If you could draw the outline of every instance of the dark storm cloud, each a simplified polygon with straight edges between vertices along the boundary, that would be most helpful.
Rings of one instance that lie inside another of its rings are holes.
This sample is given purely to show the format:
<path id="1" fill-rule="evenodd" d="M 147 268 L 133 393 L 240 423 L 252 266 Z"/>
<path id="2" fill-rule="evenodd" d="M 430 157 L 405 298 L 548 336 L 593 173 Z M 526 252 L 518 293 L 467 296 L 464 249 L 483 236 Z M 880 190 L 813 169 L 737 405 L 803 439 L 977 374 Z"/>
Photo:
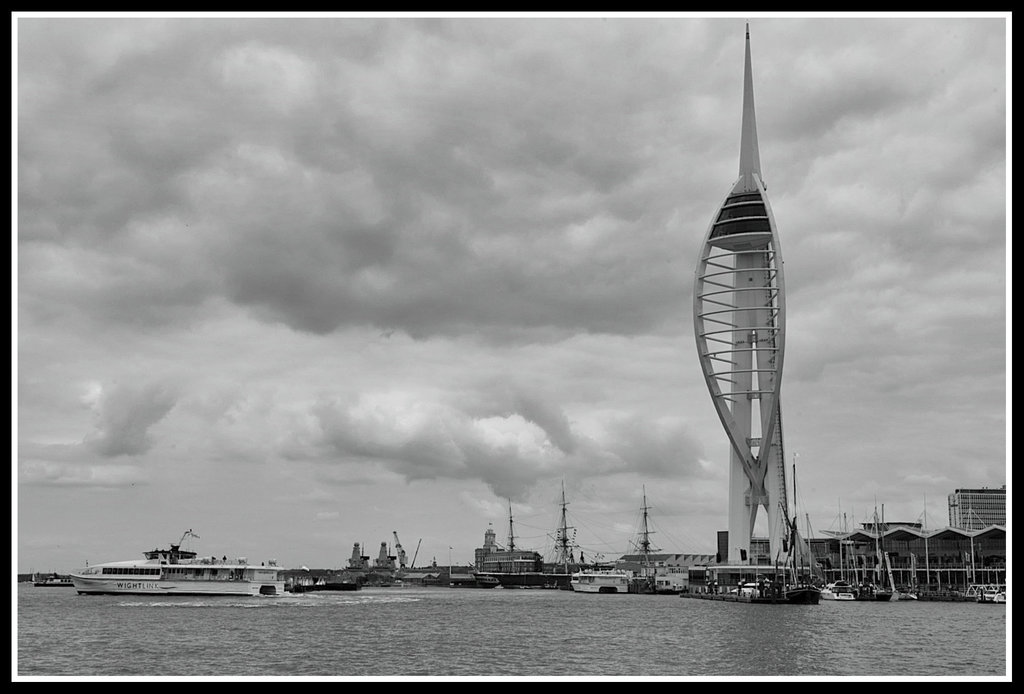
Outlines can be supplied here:
<path id="1" fill-rule="evenodd" d="M 667 249 L 631 242 L 637 236 L 669 243 L 664 220 L 644 204 L 649 194 L 631 187 L 647 163 L 628 141 L 660 125 L 622 106 L 652 94 L 655 78 L 635 79 L 614 56 L 605 60 L 614 69 L 587 69 L 524 37 L 508 37 L 487 22 L 479 25 L 487 38 L 460 44 L 437 43 L 427 62 L 408 64 L 406 54 L 420 41 L 404 22 L 364 36 L 362 50 L 332 55 L 316 40 L 268 39 L 260 23 L 238 22 L 214 44 L 194 24 L 180 37 L 129 50 L 84 68 L 64 63 L 78 88 L 65 93 L 42 90 L 38 51 L 25 50 L 24 117 L 37 125 L 22 136 L 20 209 L 25 240 L 56 235 L 122 252 L 129 268 L 151 243 L 165 240 L 152 229 L 169 225 L 202 262 L 176 267 L 166 290 L 196 305 L 219 291 L 260 318 L 318 334 L 366 323 L 400 328 L 415 336 L 462 332 L 473 326 L 552 326 L 568 321 L 571 329 L 628 333 L 657 323 L 682 287 L 678 275 L 660 261 Z M 103 298 L 126 295 L 115 275 L 77 298 L 79 308 L 110 321 L 124 315 Z M 606 44 L 610 56 L 636 51 L 637 36 L 611 32 L 589 39 Z M 59 156 L 65 164 L 54 171 L 34 163 L 45 156 Z M 566 40 L 581 41 L 580 29 L 562 22 Z M 636 271 L 642 266 L 665 269 L 660 276 Z M 366 51 L 367 35 L 381 45 Z M 505 41 L 493 56 L 492 43 Z"/>

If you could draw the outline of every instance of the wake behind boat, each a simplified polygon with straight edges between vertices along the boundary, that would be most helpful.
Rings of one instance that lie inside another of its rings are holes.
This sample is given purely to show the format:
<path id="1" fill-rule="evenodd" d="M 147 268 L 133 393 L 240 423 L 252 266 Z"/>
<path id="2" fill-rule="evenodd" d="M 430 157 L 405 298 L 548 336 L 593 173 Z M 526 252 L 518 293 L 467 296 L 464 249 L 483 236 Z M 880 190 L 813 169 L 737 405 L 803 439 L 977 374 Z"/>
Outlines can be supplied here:
<path id="1" fill-rule="evenodd" d="M 143 553 L 144 559 L 109 562 L 89 566 L 70 575 L 78 594 L 180 595 L 233 596 L 284 595 L 284 583 L 281 570 L 273 559 L 259 566 L 249 565 L 245 558 L 234 559 L 210 557 L 198 557 L 195 551 L 181 549 L 182 544 L 187 537 L 199 538 L 190 529 L 184 533 L 179 543 L 170 545 L 170 549 L 154 549 Z"/>

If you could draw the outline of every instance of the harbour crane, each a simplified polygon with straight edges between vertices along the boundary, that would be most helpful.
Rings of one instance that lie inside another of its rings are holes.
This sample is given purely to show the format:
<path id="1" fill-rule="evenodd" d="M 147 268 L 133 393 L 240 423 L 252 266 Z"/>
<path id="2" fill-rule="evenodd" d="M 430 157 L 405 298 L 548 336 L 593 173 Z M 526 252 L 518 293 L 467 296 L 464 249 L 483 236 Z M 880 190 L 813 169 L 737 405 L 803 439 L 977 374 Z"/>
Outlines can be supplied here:
<path id="1" fill-rule="evenodd" d="M 415 550 L 413 559 L 411 564 L 409 568 L 414 568 L 416 560 L 422 539 L 421 537 L 418 541 L 416 550 Z"/>
<path id="2" fill-rule="evenodd" d="M 399 568 L 403 569 L 406 568 L 406 554 L 401 544 L 396 531 L 393 531 L 393 533 L 395 544 L 394 548 L 399 562 Z"/>

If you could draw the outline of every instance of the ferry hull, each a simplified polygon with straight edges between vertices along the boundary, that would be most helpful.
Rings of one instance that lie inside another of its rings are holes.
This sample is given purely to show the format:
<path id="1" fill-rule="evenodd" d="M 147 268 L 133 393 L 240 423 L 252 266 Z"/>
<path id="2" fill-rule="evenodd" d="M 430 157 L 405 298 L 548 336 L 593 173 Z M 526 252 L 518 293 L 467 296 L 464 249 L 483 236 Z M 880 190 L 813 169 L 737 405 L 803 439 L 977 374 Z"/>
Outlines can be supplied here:
<path id="1" fill-rule="evenodd" d="M 583 585 L 573 583 L 571 585 L 573 592 L 588 593 L 628 593 L 628 586 L 610 585 Z"/>
<path id="2" fill-rule="evenodd" d="M 192 581 L 101 579 L 72 575 L 72 581 L 78 594 L 89 595 L 171 595 L 194 596 L 258 596 L 263 595 L 276 596 L 285 595 L 284 581 Z"/>

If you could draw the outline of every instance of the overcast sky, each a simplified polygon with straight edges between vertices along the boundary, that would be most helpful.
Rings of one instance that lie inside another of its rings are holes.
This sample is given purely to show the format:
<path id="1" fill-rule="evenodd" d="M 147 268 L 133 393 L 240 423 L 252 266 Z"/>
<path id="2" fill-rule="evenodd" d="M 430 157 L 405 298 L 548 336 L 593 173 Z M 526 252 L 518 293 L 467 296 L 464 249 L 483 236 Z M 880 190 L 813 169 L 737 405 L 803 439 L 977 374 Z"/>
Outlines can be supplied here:
<path id="1" fill-rule="evenodd" d="M 799 514 L 816 534 L 868 521 L 876 505 L 888 520 L 947 525 L 946 496 L 958 488 L 1008 485 L 1007 15 L 770 17 L 735 16 L 398 17 L 75 17 L 21 15 L 15 23 L 15 319 L 14 561 L 19 571 L 69 571 L 88 563 L 137 557 L 194 529 L 197 552 L 323 568 L 344 567 L 356 541 L 374 558 L 395 533 L 415 563 L 469 563 L 490 524 L 505 544 L 511 502 L 517 543 L 551 556 L 563 483 L 570 522 L 587 557 L 629 552 L 646 490 L 654 546 L 668 552 L 715 552 L 716 533 L 727 528 L 728 444 L 702 376 L 693 335 L 693 274 L 708 224 L 738 174 L 745 21 L 749 20 L 760 155 L 786 266 L 787 348 L 781 395 L 788 475 L 796 461 Z"/>

